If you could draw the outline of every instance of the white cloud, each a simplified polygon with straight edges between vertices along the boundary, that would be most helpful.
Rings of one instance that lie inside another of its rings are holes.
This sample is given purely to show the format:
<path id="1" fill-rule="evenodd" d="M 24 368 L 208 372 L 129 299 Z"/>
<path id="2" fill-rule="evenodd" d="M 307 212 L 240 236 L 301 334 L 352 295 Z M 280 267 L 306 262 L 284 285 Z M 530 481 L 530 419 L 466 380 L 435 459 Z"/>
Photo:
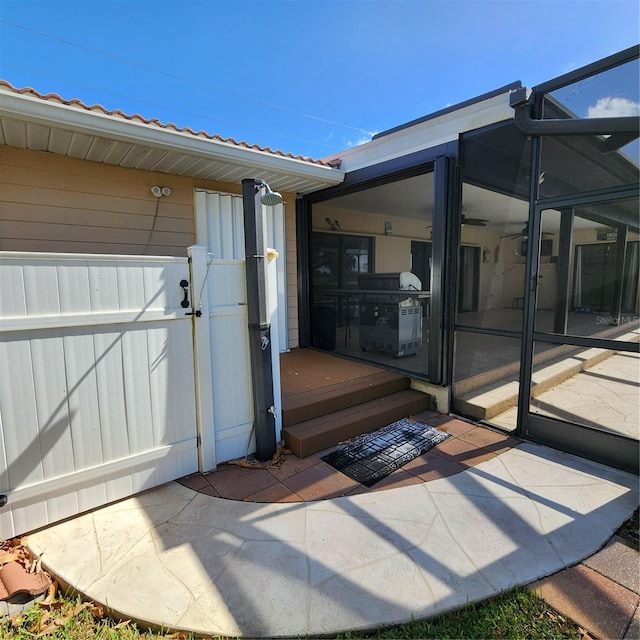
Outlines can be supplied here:
<path id="1" fill-rule="evenodd" d="M 356 140 L 352 140 L 350 139 L 346 141 L 346 148 L 351 148 L 370 141 L 372 137 L 377 132 L 371 132 L 370 134 L 362 136 Z"/>
<path id="2" fill-rule="evenodd" d="M 588 118 L 605 117 L 640 116 L 640 103 L 624 98 L 605 97 L 599 99 L 595 105 L 589 106 L 587 116 Z"/>

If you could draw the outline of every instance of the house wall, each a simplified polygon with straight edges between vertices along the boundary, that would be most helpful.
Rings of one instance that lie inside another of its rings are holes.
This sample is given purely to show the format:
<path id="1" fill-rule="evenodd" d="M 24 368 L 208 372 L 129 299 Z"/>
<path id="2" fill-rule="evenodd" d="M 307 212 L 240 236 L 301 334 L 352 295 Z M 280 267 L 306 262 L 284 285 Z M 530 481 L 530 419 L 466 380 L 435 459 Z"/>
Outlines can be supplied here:
<path id="1" fill-rule="evenodd" d="M 139 171 L 4 146 L 0 148 L 0 250 L 74 252 L 128 254 L 143 254 L 147 242 L 146 254 L 186 256 L 186 247 L 194 243 L 193 180 L 156 173 Z M 157 199 L 149 192 L 152 185 L 169 186 L 172 190 L 171 195 Z M 157 203 L 158 213 L 155 229 L 151 234 Z"/>
<path id="2" fill-rule="evenodd" d="M 47 153 L 0 146 L 0 251 L 54 252 L 141 255 L 187 256 L 186 248 L 195 243 L 194 191 L 195 187 L 230 193 L 241 193 L 241 185 L 125 168 L 75 159 Z M 295 251 L 295 194 L 285 194 L 286 214 L 289 347 L 298 346 L 297 278 Z M 157 199 L 149 190 L 154 184 L 171 188 L 171 195 Z"/>
<path id="3" fill-rule="evenodd" d="M 349 210 L 316 203 L 313 207 L 313 231 L 328 232 L 328 227 L 325 218 L 338 219 L 341 227 L 341 233 L 374 237 L 374 268 L 376 272 L 387 272 L 410 271 L 411 240 L 430 241 L 430 231 L 428 221 L 396 217 L 378 214 L 366 214 Z M 392 235 L 385 235 L 384 230 L 386 220 L 392 221 Z"/>

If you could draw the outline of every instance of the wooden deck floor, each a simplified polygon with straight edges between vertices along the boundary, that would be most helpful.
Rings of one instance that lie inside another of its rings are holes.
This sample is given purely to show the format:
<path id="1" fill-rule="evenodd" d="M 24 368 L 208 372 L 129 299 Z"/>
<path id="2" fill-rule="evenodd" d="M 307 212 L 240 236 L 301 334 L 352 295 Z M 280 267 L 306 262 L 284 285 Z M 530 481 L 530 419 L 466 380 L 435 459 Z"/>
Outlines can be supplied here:
<path id="1" fill-rule="evenodd" d="M 283 399 L 307 392 L 317 390 L 337 384 L 352 382 L 379 373 L 381 369 L 343 359 L 332 355 L 309 349 L 295 348 L 288 352 L 280 354 L 281 390 Z"/>

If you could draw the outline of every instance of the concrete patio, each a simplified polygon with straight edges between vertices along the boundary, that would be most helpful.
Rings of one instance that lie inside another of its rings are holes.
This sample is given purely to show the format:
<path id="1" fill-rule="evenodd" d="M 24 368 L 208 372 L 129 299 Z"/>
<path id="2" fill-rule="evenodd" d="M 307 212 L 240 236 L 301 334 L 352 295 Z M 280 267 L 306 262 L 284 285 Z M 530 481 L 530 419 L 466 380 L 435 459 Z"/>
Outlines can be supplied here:
<path id="1" fill-rule="evenodd" d="M 29 545 L 36 554 L 43 553 L 43 564 L 63 581 L 92 600 L 107 605 L 114 614 L 155 625 L 204 634 L 252 637 L 313 636 L 404 622 L 430 616 L 486 598 L 517 585 L 525 585 L 577 563 L 598 551 L 638 505 L 638 477 L 526 442 L 451 476 L 397 488 L 312 502 L 265 504 L 227 500 L 200 493 L 175 482 L 29 535 Z"/>

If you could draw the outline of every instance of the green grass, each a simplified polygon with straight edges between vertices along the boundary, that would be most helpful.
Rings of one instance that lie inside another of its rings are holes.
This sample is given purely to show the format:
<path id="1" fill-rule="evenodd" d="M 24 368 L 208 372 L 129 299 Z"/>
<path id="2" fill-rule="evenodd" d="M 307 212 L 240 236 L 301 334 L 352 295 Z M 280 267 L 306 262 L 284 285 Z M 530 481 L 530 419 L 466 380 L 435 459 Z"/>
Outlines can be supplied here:
<path id="1" fill-rule="evenodd" d="M 153 633 L 144 629 L 129 621 L 117 621 L 105 616 L 101 608 L 83 602 L 78 596 L 74 597 L 58 596 L 51 605 L 34 604 L 23 613 L 11 618 L 0 619 L 0 638 L 8 640 L 32 640 L 36 638 L 59 640 L 190 640 L 194 637 L 190 634 L 178 633 Z"/>
<path id="2" fill-rule="evenodd" d="M 579 627 L 559 614 L 536 595 L 523 588 L 518 588 L 500 596 L 476 605 L 471 605 L 428 621 L 416 622 L 376 631 L 363 633 L 350 632 L 338 637 L 347 640 L 370 638 L 387 640 L 402 639 L 412 640 L 419 639 L 513 639 L 542 640 L 579 639 L 583 637 Z M 82 602 L 78 597 L 59 597 L 49 608 L 36 604 L 19 616 L 0 620 L 0 638 L 8 640 L 34 640 L 42 630 L 49 630 L 42 638 L 56 640 L 191 640 L 195 637 L 189 634 L 153 633 L 140 628 L 132 622 L 118 622 L 102 616 L 100 610 Z"/>
<path id="3" fill-rule="evenodd" d="M 524 588 L 517 588 L 500 596 L 475 605 L 471 605 L 427 621 L 420 621 L 367 633 L 349 633 L 340 637 L 349 640 L 364 638 L 391 640 L 437 639 L 442 640 L 472 639 L 483 640 L 489 639 L 530 640 L 581 639 L 583 635 L 580 627 L 557 612 L 538 596 Z"/>

